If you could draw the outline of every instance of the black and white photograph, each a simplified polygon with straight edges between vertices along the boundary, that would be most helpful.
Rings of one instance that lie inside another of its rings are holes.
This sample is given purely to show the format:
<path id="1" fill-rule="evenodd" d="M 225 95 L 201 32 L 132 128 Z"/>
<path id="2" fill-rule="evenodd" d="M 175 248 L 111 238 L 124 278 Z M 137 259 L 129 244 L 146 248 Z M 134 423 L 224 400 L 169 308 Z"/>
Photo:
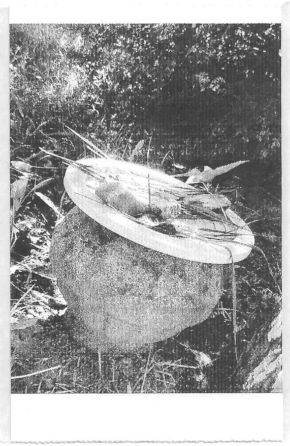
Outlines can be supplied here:
<path id="1" fill-rule="evenodd" d="M 281 25 L 277 23 L 221 23 L 75 24 L 10 24 L 10 125 L 11 211 L 11 394 L 67 394 L 260 393 L 282 392 L 281 312 L 282 304 L 281 245 Z"/>

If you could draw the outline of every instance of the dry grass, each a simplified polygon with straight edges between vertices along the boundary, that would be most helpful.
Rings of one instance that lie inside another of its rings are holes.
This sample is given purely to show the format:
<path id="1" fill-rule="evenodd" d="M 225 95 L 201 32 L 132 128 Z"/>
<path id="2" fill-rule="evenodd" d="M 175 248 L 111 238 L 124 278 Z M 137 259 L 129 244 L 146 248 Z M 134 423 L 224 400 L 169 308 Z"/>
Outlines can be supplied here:
<path id="1" fill-rule="evenodd" d="M 176 339 L 145 348 L 140 351 L 117 355 L 101 354 L 101 368 L 98 355 L 78 346 L 70 337 L 60 321 L 54 320 L 38 328 L 37 332 L 31 329 L 30 333 L 26 332 L 24 338 L 13 332 L 12 392 L 31 393 L 156 393 L 181 391 L 182 380 L 194 384 L 195 391 L 205 390 L 207 381 L 204 370 L 212 365 L 211 361 L 204 362 L 194 350 L 188 350 Z"/>

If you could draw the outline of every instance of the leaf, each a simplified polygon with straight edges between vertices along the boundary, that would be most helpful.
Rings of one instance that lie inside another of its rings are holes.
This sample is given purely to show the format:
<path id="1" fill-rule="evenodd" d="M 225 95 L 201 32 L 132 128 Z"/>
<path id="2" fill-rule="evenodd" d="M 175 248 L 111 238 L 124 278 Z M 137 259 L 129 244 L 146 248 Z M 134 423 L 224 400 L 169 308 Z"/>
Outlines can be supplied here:
<path id="1" fill-rule="evenodd" d="M 12 275 L 16 273 L 18 271 L 22 271 L 26 269 L 24 266 L 19 263 L 16 264 L 12 265 L 11 264 L 10 270 L 10 274 Z"/>
<path id="2" fill-rule="evenodd" d="M 36 324 L 38 324 L 37 323 L 39 319 L 35 317 L 33 317 L 27 318 L 23 317 L 18 319 L 14 318 L 11 318 L 11 330 L 15 330 L 24 329 L 32 326 Z M 16 322 L 13 321 L 15 320 Z"/>
<path id="3" fill-rule="evenodd" d="M 196 177 L 200 175 L 201 173 L 201 172 L 198 168 L 194 168 L 190 170 L 190 171 L 177 174 L 173 175 L 173 176 L 177 178 L 180 177 L 185 177 L 194 176 Z"/>
<path id="4" fill-rule="evenodd" d="M 209 355 L 208 355 L 203 352 L 191 349 L 192 352 L 195 356 L 196 361 L 198 362 L 200 367 L 206 367 L 212 365 L 212 361 Z"/>
<path id="5" fill-rule="evenodd" d="M 10 239 L 10 243 L 11 249 L 14 246 L 17 240 L 17 236 L 19 232 L 18 228 L 17 228 L 13 222 L 14 217 L 13 210 L 13 208 L 11 212 L 10 210 L 10 216 L 11 230 Z M 12 272 L 11 274 L 13 274 Z"/>
<path id="6" fill-rule="evenodd" d="M 52 309 L 57 310 L 65 310 L 63 309 L 67 308 L 67 303 L 63 297 L 57 296 L 59 297 L 49 297 L 48 302 L 48 304 Z"/>
<path id="7" fill-rule="evenodd" d="M 48 197 L 40 192 L 35 192 L 35 196 L 36 195 L 53 210 L 58 218 L 62 217 L 62 215 L 56 206 L 49 197 Z"/>
<path id="8" fill-rule="evenodd" d="M 16 199 L 21 201 L 24 196 L 25 192 L 28 182 L 28 178 L 27 176 L 23 176 L 15 181 L 11 186 L 11 197 L 14 201 Z"/>
<path id="9" fill-rule="evenodd" d="M 180 170 L 186 170 L 186 167 L 180 164 L 175 163 L 171 166 L 173 167 Z"/>
<path id="10" fill-rule="evenodd" d="M 11 94 L 12 100 L 13 98 L 15 102 L 19 113 L 22 119 L 24 119 L 24 114 L 22 108 L 22 107 L 19 100 L 14 93 Z"/>
<path id="11" fill-rule="evenodd" d="M 188 50 L 186 54 L 185 53 L 185 58 L 186 58 L 192 53 L 194 53 L 195 47 L 196 46 L 191 46 Z"/>
<path id="12" fill-rule="evenodd" d="M 215 177 L 227 173 L 237 167 L 250 161 L 248 160 L 244 160 L 246 161 L 239 161 L 222 166 L 215 168 L 217 169 L 212 169 L 207 166 L 206 167 L 203 172 L 201 172 L 197 169 L 195 168 L 183 175 L 188 177 L 186 184 L 204 183 L 211 182 L 212 182 Z"/>
<path id="13" fill-rule="evenodd" d="M 27 173 L 30 173 L 32 168 L 31 165 L 25 162 L 21 161 L 11 161 L 12 166 L 19 171 Z"/>
<path id="14" fill-rule="evenodd" d="M 144 142 L 144 140 L 140 140 L 136 145 L 129 158 L 129 161 L 133 161 L 134 159 L 138 154 L 143 147 L 144 145 L 145 140 Z"/>
<path id="15" fill-rule="evenodd" d="M 222 166 L 218 167 L 215 169 L 214 170 L 215 176 L 218 176 L 226 173 L 230 171 L 239 166 L 249 162 L 249 160 L 242 160 L 244 161 L 239 161 Z"/>
<path id="16" fill-rule="evenodd" d="M 31 194 L 37 190 L 38 190 L 43 187 L 47 186 L 47 185 L 52 183 L 54 180 L 54 178 L 47 178 L 49 179 L 45 179 L 37 184 L 28 192 L 24 198 L 25 199 Z"/>
<path id="17" fill-rule="evenodd" d="M 24 198 L 28 182 L 28 177 L 26 176 L 22 176 L 22 177 L 16 180 L 11 186 L 11 197 L 13 201 L 13 218 L 19 209 Z"/>
<path id="18" fill-rule="evenodd" d="M 44 122 L 43 122 L 34 129 L 31 133 L 29 131 L 27 135 L 28 136 L 32 136 L 44 126 L 52 120 L 50 119 L 48 120 Z"/>

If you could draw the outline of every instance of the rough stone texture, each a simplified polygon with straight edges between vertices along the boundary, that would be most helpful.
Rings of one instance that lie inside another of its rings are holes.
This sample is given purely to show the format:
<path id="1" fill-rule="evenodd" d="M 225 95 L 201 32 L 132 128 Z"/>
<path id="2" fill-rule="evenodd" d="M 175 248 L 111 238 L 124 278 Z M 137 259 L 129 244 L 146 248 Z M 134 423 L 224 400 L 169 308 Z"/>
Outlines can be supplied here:
<path id="1" fill-rule="evenodd" d="M 69 312 L 72 316 L 72 329 L 75 336 L 88 347 L 105 351 L 110 349 L 131 350 L 144 344 L 162 340 L 174 335 L 185 328 L 199 323 L 208 317 L 220 298 L 222 287 L 223 266 L 195 263 L 165 255 L 129 241 L 111 232 L 94 221 L 76 207 L 68 213 L 65 219 L 56 227 L 53 237 L 50 255 L 53 271 L 58 280 L 58 285 L 68 303 Z"/>
<path id="2" fill-rule="evenodd" d="M 273 320 L 272 322 L 257 330 L 241 359 L 239 366 L 239 371 L 237 375 L 237 381 L 241 383 L 242 389 L 246 392 L 282 392 L 282 316 L 281 311 Z"/>

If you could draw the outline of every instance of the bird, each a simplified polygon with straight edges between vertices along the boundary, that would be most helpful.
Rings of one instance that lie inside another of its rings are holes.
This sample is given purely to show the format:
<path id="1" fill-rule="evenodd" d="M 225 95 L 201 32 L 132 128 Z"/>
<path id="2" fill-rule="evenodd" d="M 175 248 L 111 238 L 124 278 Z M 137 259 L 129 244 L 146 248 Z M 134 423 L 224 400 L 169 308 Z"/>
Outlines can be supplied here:
<path id="1" fill-rule="evenodd" d="M 95 193 L 104 203 L 117 210 L 125 214 L 129 215 L 133 217 L 137 217 L 141 215 L 149 213 L 150 210 L 148 202 L 147 203 L 143 202 L 139 199 L 123 184 L 118 181 L 109 181 L 105 180 L 95 188 Z"/>
<path id="2" fill-rule="evenodd" d="M 178 215 L 181 211 L 181 204 L 174 199 L 170 200 L 162 199 L 158 199 L 158 204 L 155 200 L 150 204 L 147 196 L 143 197 L 129 190 L 129 188 L 124 184 L 119 181 L 104 180 L 102 183 L 95 188 L 95 194 L 106 204 L 124 214 L 137 218 L 141 218 L 145 216 L 150 217 L 154 222 L 154 217 L 162 220 L 166 220 L 174 215 Z M 140 222 L 146 222 L 145 217 Z"/>
<path id="3" fill-rule="evenodd" d="M 162 233 L 173 236 L 184 236 L 190 232 L 191 226 L 190 219 L 194 218 L 200 225 L 201 218 L 219 222 L 224 220 L 223 211 L 231 205 L 230 201 L 222 194 L 203 193 L 198 189 L 196 190 L 191 187 L 182 188 L 177 192 L 167 187 L 166 194 L 152 194 L 151 203 L 148 199 L 148 195 L 140 193 L 140 190 L 130 188 L 130 177 L 125 181 L 119 181 L 118 176 L 113 179 L 103 178 L 99 183 L 95 189 L 95 194 L 97 198 L 110 207 L 133 219 L 138 223 Z"/>

